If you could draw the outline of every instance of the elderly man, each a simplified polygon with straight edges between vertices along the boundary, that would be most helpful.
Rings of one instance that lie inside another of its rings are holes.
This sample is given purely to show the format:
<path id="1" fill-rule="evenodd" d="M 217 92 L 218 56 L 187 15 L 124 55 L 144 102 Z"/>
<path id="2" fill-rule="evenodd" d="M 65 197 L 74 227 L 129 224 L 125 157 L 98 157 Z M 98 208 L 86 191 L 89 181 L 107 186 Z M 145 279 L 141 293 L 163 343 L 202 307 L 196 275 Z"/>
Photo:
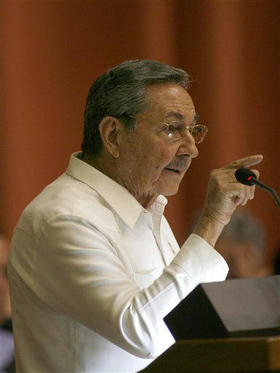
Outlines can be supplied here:
<path id="1" fill-rule="evenodd" d="M 72 155 L 66 172 L 41 192 L 24 211 L 18 223 L 12 242 L 9 270 L 16 345 L 16 364 L 19 372 L 135 372 L 141 370 L 175 341 L 162 320 L 199 282 L 223 280 L 229 268 L 223 258 L 213 247 L 224 226 L 228 223 L 237 205 L 244 204 L 253 197 L 254 189 L 237 183 L 234 177 L 236 167 L 256 165 L 263 157 L 258 155 L 244 158 L 212 172 L 203 213 L 195 231 L 180 249 L 163 214 L 167 196 L 175 194 L 184 175 L 198 152 L 197 146 L 208 132 L 206 127 L 196 123 L 197 117 L 193 102 L 187 90 L 189 78 L 184 71 L 151 60 L 136 60 L 125 62 L 109 70 L 95 81 L 90 90 L 86 105 L 82 151 Z"/>

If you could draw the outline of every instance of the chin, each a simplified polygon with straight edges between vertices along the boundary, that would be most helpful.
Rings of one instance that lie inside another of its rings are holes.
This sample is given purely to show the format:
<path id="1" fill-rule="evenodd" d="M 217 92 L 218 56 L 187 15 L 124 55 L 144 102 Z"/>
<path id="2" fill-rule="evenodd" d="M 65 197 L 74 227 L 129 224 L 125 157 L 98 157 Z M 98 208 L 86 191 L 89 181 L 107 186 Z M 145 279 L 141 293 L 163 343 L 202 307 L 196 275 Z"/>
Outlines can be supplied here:
<path id="1" fill-rule="evenodd" d="M 167 177 L 163 177 L 159 180 L 158 189 L 158 193 L 163 195 L 166 196 L 170 196 L 175 195 L 178 191 L 180 184 L 183 178 L 184 174 L 179 175 L 181 176 L 171 179 L 170 177 L 166 178 Z"/>
<path id="2" fill-rule="evenodd" d="M 160 188 L 159 193 L 160 194 L 166 196 L 166 197 L 175 195 L 178 191 L 179 187 L 179 185 L 172 185 L 174 186 Z"/>

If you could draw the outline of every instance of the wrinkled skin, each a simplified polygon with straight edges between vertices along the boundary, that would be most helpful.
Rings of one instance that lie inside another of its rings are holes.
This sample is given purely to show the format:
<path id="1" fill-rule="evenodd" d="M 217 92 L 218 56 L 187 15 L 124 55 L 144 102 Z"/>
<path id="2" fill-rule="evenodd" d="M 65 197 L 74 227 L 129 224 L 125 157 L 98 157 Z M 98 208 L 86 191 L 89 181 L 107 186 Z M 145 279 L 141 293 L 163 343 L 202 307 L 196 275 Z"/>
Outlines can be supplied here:
<path id="1" fill-rule="evenodd" d="M 148 208 L 159 194 L 167 196 L 175 194 L 178 190 L 180 183 L 194 158 L 198 156 L 198 150 L 192 136 L 187 130 L 181 140 L 168 142 L 159 130 L 161 122 L 165 122 L 179 119 L 186 125 L 194 124 L 196 116 L 195 108 L 190 95 L 181 87 L 173 83 L 164 83 L 151 86 L 147 89 L 146 99 L 148 104 L 147 109 L 136 116 L 136 126 L 134 131 L 128 131 L 119 119 L 112 117 L 104 117 L 99 127 L 104 147 L 100 155 L 94 158 L 84 157 L 86 161 L 125 187 L 139 202 L 144 208 Z M 234 161 L 227 165 L 212 171 L 209 180 L 207 194 L 203 211 L 195 232 L 214 246 L 223 228 L 229 221 L 232 214 L 238 205 L 244 205 L 254 197 L 255 188 L 243 185 L 237 182 L 234 175 L 235 170 L 240 167 L 250 167 L 262 162 L 262 155 L 254 155 Z M 259 176 L 258 170 L 253 171 Z"/>

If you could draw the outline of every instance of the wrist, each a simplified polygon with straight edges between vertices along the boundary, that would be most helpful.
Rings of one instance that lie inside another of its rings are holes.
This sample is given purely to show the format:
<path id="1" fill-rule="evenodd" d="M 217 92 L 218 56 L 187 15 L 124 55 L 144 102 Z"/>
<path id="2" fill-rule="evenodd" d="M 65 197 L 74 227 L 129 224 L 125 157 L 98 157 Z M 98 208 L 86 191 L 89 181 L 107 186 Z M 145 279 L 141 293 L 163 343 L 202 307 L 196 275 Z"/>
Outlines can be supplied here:
<path id="1" fill-rule="evenodd" d="M 225 220 L 219 219 L 206 212 L 204 212 L 199 219 L 193 232 L 201 237 L 206 241 L 212 246 L 214 247 L 218 238 L 220 235 L 224 227 L 227 223 Z"/>

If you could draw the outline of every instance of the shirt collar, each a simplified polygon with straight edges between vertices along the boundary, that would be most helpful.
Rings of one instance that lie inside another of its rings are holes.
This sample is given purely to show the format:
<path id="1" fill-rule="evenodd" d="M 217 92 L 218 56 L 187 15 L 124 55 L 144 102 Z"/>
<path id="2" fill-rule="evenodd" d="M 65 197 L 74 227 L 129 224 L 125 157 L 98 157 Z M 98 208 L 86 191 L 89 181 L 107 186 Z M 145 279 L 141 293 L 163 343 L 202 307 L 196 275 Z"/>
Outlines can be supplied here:
<path id="1" fill-rule="evenodd" d="M 124 222 L 132 228 L 135 224 L 142 212 L 146 211 L 133 196 L 129 193 L 127 189 L 122 186 L 109 177 L 90 165 L 80 159 L 82 152 L 77 152 L 72 154 L 65 174 L 67 174 L 77 179 L 86 184 L 99 193 L 107 203 L 111 206 Z M 167 201 L 165 197 L 160 195 L 153 205 L 151 211 L 155 208 L 163 211 Z"/>

